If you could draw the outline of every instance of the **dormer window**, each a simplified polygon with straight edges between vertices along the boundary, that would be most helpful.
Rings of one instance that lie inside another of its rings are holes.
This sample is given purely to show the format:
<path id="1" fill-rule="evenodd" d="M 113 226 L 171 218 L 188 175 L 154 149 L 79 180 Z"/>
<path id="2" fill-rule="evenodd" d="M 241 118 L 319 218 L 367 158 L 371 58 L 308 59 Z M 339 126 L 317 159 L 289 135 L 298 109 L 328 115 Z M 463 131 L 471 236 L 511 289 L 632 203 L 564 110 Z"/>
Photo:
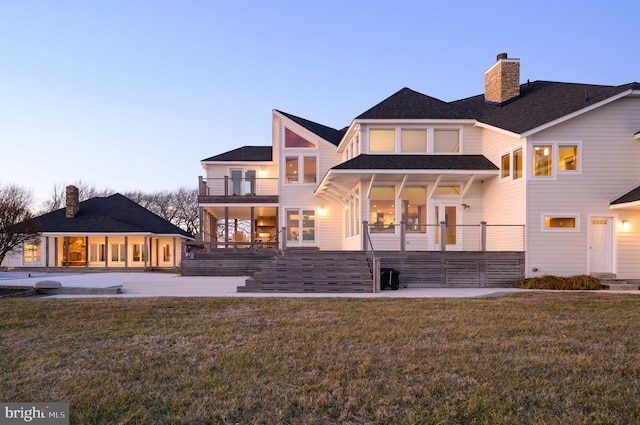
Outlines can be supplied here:
<path id="1" fill-rule="evenodd" d="M 369 151 L 373 153 L 388 153 L 395 152 L 395 129 L 379 129 L 377 130 L 370 130 L 369 135 L 370 141 Z"/>
<path id="2" fill-rule="evenodd" d="M 460 134 L 459 130 L 455 129 L 434 129 L 434 153 L 460 153 Z"/>

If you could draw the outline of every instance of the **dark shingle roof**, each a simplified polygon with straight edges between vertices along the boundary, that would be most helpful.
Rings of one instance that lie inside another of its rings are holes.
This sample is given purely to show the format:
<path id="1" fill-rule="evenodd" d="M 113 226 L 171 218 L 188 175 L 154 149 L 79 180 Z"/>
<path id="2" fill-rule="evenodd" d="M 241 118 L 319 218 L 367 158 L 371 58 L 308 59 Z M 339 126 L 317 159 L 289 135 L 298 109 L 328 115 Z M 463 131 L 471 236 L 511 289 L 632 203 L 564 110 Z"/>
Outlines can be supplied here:
<path id="1" fill-rule="evenodd" d="M 96 197 L 79 203 L 79 211 L 74 218 L 66 218 L 66 212 L 64 208 L 40 216 L 36 218 L 42 232 L 49 233 L 152 233 L 158 235 L 179 235 L 190 238 L 194 236 L 190 234 L 120 194 L 115 194 L 107 197 Z"/>
<path id="2" fill-rule="evenodd" d="M 272 146 L 245 146 L 208 158 L 201 161 L 205 162 L 212 161 L 261 161 L 272 161 Z"/>
<path id="3" fill-rule="evenodd" d="M 451 119 L 462 118 L 461 111 L 457 108 L 452 107 L 449 103 L 440 100 L 415 91 L 405 87 L 363 113 L 355 119 L 422 119 L 426 118 L 433 119 Z"/>
<path id="4" fill-rule="evenodd" d="M 342 138 L 346 131 L 346 128 L 339 130 L 311 121 L 277 110 L 275 110 L 279 113 L 285 116 L 303 127 L 324 139 L 337 146 L 340 142 Z"/>
<path id="5" fill-rule="evenodd" d="M 610 203 L 611 205 L 628 203 L 640 201 L 640 186 L 639 186 L 634 189 Z"/>
<path id="6" fill-rule="evenodd" d="M 636 90 L 640 89 L 640 84 L 634 83 L 618 86 L 608 86 L 542 81 L 536 81 L 520 85 L 520 96 L 500 106 L 485 104 L 483 94 L 473 97 L 452 102 L 451 106 L 460 109 L 461 114 L 477 120 L 483 123 L 510 131 L 517 134 L 521 134 L 565 116 L 576 112 L 631 89 Z"/>
<path id="7" fill-rule="evenodd" d="M 354 158 L 332 168 L 334 170 L 400 170 L 404 169 L 411 170 L 498 170 L 498 167 L 482 155 L 376 155 L 362 154 Z"/>

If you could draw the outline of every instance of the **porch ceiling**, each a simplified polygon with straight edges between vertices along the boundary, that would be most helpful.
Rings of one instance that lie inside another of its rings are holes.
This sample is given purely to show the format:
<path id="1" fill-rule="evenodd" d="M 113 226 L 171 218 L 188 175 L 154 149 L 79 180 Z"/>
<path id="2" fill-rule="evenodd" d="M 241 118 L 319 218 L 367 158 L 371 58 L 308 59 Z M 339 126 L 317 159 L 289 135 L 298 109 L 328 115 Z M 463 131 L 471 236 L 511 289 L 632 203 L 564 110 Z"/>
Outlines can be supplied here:
<path id="1" fill-rule="evenodd" d="M 251 206 L 228 206 L 229 210 L 229 218 L 232 219 L 247 220 L 251 219 Z M 277 207 L 273 206 L 254 206 L 254 219 L 263 216 L 265 217 L 276 216 Z M 219 219 L 223 219 L 225 216 L 225 206 L 205 206 L 204 210 L 213 216 Z"/>

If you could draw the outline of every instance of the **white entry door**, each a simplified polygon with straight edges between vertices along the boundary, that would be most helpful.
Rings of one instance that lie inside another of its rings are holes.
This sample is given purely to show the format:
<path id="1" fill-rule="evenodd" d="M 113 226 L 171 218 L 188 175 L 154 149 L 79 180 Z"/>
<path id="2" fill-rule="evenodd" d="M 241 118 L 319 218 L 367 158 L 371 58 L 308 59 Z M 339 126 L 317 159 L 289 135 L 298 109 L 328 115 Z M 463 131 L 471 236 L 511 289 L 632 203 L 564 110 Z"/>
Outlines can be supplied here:
<path id="1" fill-rule="evenodd" d="M 437 219 L 437 225 L 445 221 L 445 238 L 446 250 L 461 250 L 462 246 L 461 235 L 458 210 L 460 205 L 456 204 L 451 204 L 439 203 L 435 205 L 435 216 Z M 441 231 L 439 226 L 436 237 L 436 245 L 440 247 L 440 237 Z"/>
<path id="2" fill-rule="evenodd" d="M 294 209 L 287 209 L 286 212 L 287 234 L 287 246 L 316 246 L 316 241 L 315 235 L 316 231 L 316 219 L 314 210 Z"/>
<path id="3" fill-rule="evenodd" d="M 589 273 L 613 273 L 613 219 L 610 217 L 591 217 L 589 228 L 589 258 L 590 264 Z"/>

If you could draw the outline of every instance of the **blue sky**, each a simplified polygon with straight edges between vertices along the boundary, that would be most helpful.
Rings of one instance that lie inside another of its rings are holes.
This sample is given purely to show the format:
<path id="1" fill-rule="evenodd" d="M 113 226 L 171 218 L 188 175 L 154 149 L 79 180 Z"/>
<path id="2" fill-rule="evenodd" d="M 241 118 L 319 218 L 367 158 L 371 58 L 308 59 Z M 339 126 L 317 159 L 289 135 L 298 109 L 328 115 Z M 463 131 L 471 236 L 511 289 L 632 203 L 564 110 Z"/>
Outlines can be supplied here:
<path id="1" fill-rule="evenodd" d="M 99 189 L 156 191 L 196 186 L 202 159 L 245 145 L 271 144 L 271 112 L 274 108 L 336 128 L 347 126 L 354 117 L 405 86 L 448 102 L 482 93 L 484 71 L 494 63 L 498 52 L 521 59 L 521 80 L 546 80 L 616 85 L 640 80 L 640 56 L 634 50 L 638 37 L 633 18 L 636 4 L 630 1 L 599 2 L 569 1 L 333 1 L 312 2 L 115 0 L 77 1 L 7 0 L 0 7 L 0 184 L 16 183 L 32 191 L 37 201 L 44 201 L 54 186 L 83 180 Z"/>

